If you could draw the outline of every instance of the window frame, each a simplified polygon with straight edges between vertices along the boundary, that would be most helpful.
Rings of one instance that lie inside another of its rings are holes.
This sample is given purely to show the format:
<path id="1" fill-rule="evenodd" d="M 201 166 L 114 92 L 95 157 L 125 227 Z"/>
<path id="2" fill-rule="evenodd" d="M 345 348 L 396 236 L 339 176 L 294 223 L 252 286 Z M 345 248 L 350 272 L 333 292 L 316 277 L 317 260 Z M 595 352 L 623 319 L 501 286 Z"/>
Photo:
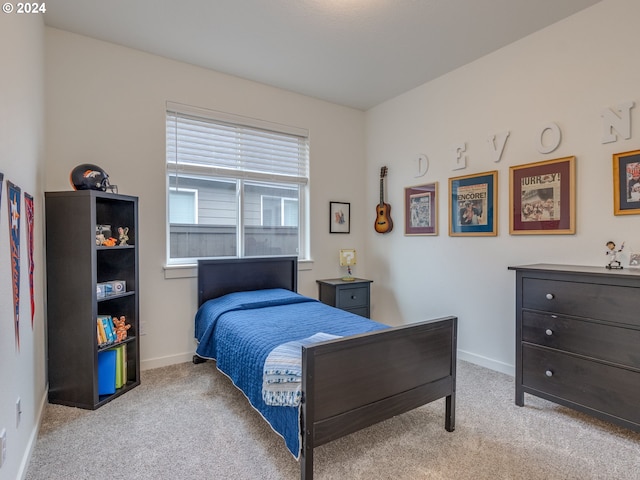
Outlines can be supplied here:
<path id="1" fill-rule="evenodd" d="M 302 158 L 304 175 L 293 177 L 296 181 L 287 181 L 281 176 L 260 172 L 256 175 L 240 169 L 235 177 L 226 170 L 222 176 L 218 176 L 219 171 L 216 165 L 185 165 L 177 161 L 177 153 L 169 150 L 169 130 L 168 126 L 165 135 L 166 144 L 165 177 L 167 185 L 166 194 L 166 266 L 194 265 L 199 258 L 230 258 L 226 256 L 188 257 L 171 258 L 170 191 L 177 188 L 169 184 L 171 175 L 186 176 L 190 173 L 213 180 L 235 180 L 238 188 L 236 197 L 238 213 L 235 225 L 237 236 L 236 258 L 245 257 L 245 219 L 243 214 L 244 202 L 244 181 L 257 181 L 266 185 L 298 185 L 298 239 L 297 254 L 299 261 L 310 261 L 310 238 L 309 207 L 308 203 L 310 178 L 310 146 L 309 133 L 307 129 L 269 122 L 233 114 L 168 102 L 166 103 L 165 122 L 169 125 L 170 115 L 179 116 L 181 115 L 195 117 L 199 120 L 210 121 L 214 124 L 224 124 L 297 137 L 303 146 L 302 154 L 298 153 L 298 157 Z M 194 210 L 198 219 L 198 204 Z M 281 196 L 281 209 L 284 200 Z M 283 220 L 281 211 L 281 224 Z"/>

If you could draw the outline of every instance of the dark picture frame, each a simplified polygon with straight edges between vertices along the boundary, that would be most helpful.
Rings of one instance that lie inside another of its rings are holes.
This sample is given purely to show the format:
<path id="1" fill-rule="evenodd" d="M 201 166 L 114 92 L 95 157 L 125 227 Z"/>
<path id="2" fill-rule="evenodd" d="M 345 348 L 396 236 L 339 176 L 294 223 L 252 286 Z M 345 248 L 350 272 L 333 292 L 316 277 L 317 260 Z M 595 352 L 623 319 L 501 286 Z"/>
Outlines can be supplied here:
<path id="1" fill-rule="evenodd" d="M 614 193 L 614 215 L 619 215 L 640 214 L 640 150 L 613 154 L 613 171 Z"/>
<path id="2" fill-rule="evenodd" d="M 576 206 L 575 195 L 575 156 L 561 158 L 510 167 L 510 234 L 515 235 L 548 234 L 575 234 L 575 210 Z"/>
<path id="3" fill-rule="evenodd" d="M 405 230 L 404 234 L 408 236 L 417 235 L 438 235 L 438 205 L 437 201 L 438 191 L 438 182 L 409 187 L 405 187 Z"/>
<path id="4" fill-rule="evenodd" d="M 498 231 L 497 226 L 497 171 L 491 171 L 482 173 L 449 178 L 449 236 L 497 236 Z"/>
<path id="5" fill-rule="evenodd" d="M 339 233 L 346 234 L 350 233 L 350 203 L 344 202 L 332 202 L 330 204 L 329 233 Z"/>

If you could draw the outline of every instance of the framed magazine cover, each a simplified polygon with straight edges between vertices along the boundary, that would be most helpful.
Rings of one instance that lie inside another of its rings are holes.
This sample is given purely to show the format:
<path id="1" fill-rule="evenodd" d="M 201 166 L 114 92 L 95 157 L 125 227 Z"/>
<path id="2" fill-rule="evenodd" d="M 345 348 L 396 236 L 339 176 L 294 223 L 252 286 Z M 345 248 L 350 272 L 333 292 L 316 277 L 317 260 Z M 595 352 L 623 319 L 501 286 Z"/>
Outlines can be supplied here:
<path id="1" fill-rule="evenodd" d="M 523 234 L 575 234 L 575 156 L 510 167 L 510 234 L 514 235 Z"/>
<path id="2" fill-rule="evenodd" d="M 435 182 L 430 184 L 408 187 L 405 188 L 405 235 L 409 236 L 414 235 L 438 235 L 438 217 L 437 212 L 438 208 L 437 201 L 438 184 Z"/>
<path id="3" fill-rule="evenodd" d="M 614 205 L 614 215 L 640 214 L 640 150 L 614 154 L 613 157 Z"/>
<path id="4" fill-rule="evenodd" d="M 478 174 L 449 178 L 449 236 L 497 236 L 497 170 Z"/>

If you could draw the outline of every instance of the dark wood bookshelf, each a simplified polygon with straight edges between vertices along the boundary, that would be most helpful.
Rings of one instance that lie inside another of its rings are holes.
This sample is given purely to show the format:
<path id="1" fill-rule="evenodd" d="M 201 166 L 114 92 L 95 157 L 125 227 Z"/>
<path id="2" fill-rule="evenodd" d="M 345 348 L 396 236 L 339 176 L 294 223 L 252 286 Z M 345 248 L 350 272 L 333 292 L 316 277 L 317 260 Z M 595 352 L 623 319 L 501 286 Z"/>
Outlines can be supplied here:
<path id="1" fill-rule="evenodd" d="M 45 192 L 47 315 L 49 402 L 88 409 L 96 409 L 140 384 L 139 308 L 138 235 L 138 197 L 91 190 L 79 191 Z M 98 385 L 98 353 L 120 345 L 126 346 L 127 366 L 123 386 L 110 395 L 100 395 Z M 124 316 L 129 327 L 126 340 L 108 345 L 98 346 L 96 320 L 99 315 Z M 96 245 L 96 225 L 112 225 L 112 237 L 117 237 L 117 227 L 128 227 L 128 245 L 108 247 Z M 126 292 L 98 299 L 97 284 L 117 280 L 126 281 Z"/>

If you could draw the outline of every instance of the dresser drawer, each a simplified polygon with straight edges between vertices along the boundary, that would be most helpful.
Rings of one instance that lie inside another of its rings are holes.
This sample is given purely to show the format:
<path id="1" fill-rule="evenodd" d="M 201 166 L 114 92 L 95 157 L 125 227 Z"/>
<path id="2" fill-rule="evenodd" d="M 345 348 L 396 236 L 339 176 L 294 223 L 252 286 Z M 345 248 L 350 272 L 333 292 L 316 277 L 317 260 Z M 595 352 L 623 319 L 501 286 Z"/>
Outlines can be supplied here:
<path id="1" fill-rule="evenodd" d="M 625 324 L 640 326 L 640 288 L 599 284 L 530 278 L 523 278 L 522 303 L 524 308 L 551 312 L 581 317 L 591 318 Z"/>
<path id="2" fill-rule="evenodd" d="M 351 309 L 355 307 L 368 307 L 369 303 L 369 286 L 361 286 L 363 287 L 347 288 L 343 287 L 338 290 L 338 305 L 340 308 Z"/>
<path id="3" fill-rule="evenodd" d="M 522 314 L 522 341 L 562 350 L 632 367 L 640 368 L 640 330 L 629 328 L 611 326 L 547 313 L 533 312 L 524 310 Z"/>
<path id="4" fill-rule="evenodd" d="M 523 345 L 523 385 L 527 387 L 591 409 L 621 418 L 640 426 L 640 373 L 596 362 L 540 347 Z"/>

